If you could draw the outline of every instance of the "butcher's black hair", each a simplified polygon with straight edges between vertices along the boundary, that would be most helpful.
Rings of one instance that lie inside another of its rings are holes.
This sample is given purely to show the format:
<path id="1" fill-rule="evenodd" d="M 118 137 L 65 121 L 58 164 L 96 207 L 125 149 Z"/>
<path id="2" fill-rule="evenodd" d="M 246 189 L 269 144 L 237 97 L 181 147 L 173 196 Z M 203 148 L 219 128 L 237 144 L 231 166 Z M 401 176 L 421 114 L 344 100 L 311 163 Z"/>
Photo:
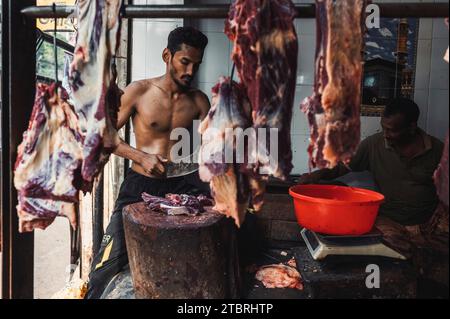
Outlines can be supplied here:
<path id="1" fill-rule="evenodd" d="M 208 39 L 203 33 L 196 29 L 192 27 L 179 27 L 174 30 L 169 34 L 168 41 L 168 45 L 167 47 L 173 55 L 177 52 L 181 50 L 182 43 L 198 49 L 204 51 L 208 43 Z"/>
<path id="2" fill-rule="evenodd" d="M 398 114 L 402 114 L 406 120 L 406 124 L 410 124 L 417 123 L 419 119 L 420 115 L 420 110 L 417 104 L 413 101 L 409 99 L 405 98 L 395 98 L 388 103 L 384 111 L 384 117 L 389 117 Z"/>

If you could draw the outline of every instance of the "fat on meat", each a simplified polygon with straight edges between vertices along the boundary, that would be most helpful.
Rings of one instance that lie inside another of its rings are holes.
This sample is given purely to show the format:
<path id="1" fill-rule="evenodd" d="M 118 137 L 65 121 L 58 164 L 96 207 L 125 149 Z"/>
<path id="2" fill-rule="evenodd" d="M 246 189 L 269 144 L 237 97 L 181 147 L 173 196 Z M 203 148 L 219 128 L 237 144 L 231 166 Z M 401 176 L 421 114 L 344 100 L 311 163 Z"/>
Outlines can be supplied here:
<path id="1" fill-rule="evenodd" d="M 59 215 L 66 215 L 73 225 L 76 225 L 75 211 L 72 203 L 77 202 L 79 189 L 84 188 L 90 184 L 84 181 L 81 175 L 82 159 L 82 149 L 83 137 L 80 133 L 78 125 L 78 118 L 72 105 L 67 101 L 68 95 L 64 89 L 55 85 L 38 84 L 36 90 L 36 98 L 28 128 L 23 135 L 23 140 L 18 149 L 14 172 L 14 184 L 18 192 L 18 202 L 17 209 L 19 217 L 19 232 L 31 231 L 35 228 L 45 229 Z"/>
<path id="2" fill-rule="evenodd" d="M 298 57 L 298 41 L 294 21 L 296 10 L 291 0 L 236 0 L 231 7 L 228 20 L 226 21 L 225 32 L 234 45 L 232 57 L 242 83 L 245 87 L 252 107 L 252 126 L 256 129 L 258 146 L 255 150 L 255 158 L 258 165 L 252 167 L 259 174 L 266 178 L 270 176 L 281 179 L 286 180 L 292 170 L 291 124 L 296 85 Z"/>
<path id="3" fill-rule="evenodd" d="M 79 117 L 79 126 L 84 137 L 82 175 L 84 179 L 92 182 L 106 163 L 118 142 L 118 136 L 116 128 L 117 122 L 117 114 L 120 103 L 121 92 L 116 83 L 116 73 L 112 61 L 119 43 L 118 39 L 120 35 L 120 18 L 119 13 L 122 0 L 79 0 L 78 5 L 78 15 L 79 23 L 76 46 L 70 72 L 70 84 L 74 101 L 75 110 Z"/>
<path id="4" fill-rule="evenodd" d="M 237 141 L 238 135 L 232 133 L 237 129 L 244 130 L 251 127 L 251 107 L 246 95 L 244 87 L 228 78 L 222 77 L 219 82 L 212 90 L 212 106 L 208 115 L 200 126 L 199 131 L 202 136 L 202 144 L 199 156 L 199 173 L 202 180 L 210 183 L 212 195 L 215 201 L 214 209 L 230 217 L 234 218 L 237 225 L 241 226 L 245 218 L 246 211 L 251 204 L 258 211 L 261 206 L 265 183 L 247 172 L 248 162 L 248 143 L 243 143 L 243 148 L 237 151 L 236 146 L 242 144 Z M 237 160 L 237 154 L 241 154 L 241 160 Z"/>
<path id="5" fill-rule="evenodd" d="M 348 163 L 356 150 L 360 142 L 360 121 L 361 87 L 363 71 L 363 63 L 362 59 L 365 9 L 366 0 L 346 1 L 316 0 L 317 45 L 316 50 L 314 94 L 303 102 L 302 109 L 307 115 L 311 128 L 311 134 L 309 150 L 310 156 L 310 166 L 322 168 L 332 168 L 340 162 Z"/>
<path id="6" fill-rule="evenodd" d="M 101 171 L 118 142 L 116 127 L 117 115 L 121 93 L 115 82 L 116 74 L 112 59 L 117 49 L 120 21 L 119 11 L 122 0 L 79 0 L 78 5 L 78 28 L 77 43 L 73 60 L 70 66 L 69 83 L 72 100 L 64 88 L 55 84 L 49 85 L 37 84 L 35 102 L 27 131 L 23 134 L 23 140 L 19 147 L 14 172 L 14 183 L 18 193 L 19 232 L 27 232 L 37 228 L 44 229 L 51 224 L 56 216 L 67 216 L 73 227 L 77 227 L 77 218 L 74 204 L 78 202 L 80 190 L 84 192 L 92 191 L 93 181 Z"/>

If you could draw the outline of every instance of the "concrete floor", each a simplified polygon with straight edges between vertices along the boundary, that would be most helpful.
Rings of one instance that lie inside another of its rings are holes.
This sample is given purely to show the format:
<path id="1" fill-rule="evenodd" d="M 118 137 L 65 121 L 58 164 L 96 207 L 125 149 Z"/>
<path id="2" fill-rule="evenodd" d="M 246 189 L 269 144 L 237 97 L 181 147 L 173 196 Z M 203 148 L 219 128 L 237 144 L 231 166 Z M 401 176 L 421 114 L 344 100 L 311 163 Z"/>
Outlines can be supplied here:
<path id="1" fill-rule="evenodd" d="M 56 218 L 55 222 L 44 231 L 39 230 L 35 231 L 35 258 L 34 297 L 38 299 L 44 299 L 49 298 L 55 293 L 63 288 L 70 272 L 70 231 L 68 219 L 64 218 Z"/>
<path id="2" fill-rule="evenodd" d="M 44 231 L 39 230 L 35 231 L 35 255 L 34 260 L 35 264 L 34 283 L 34 298 L 39 299 L 47 299 L 64 287 L 69 274 L 70 260 L 70 234 L 69 223 L 66 218 L 57 218 L 53 224 Z M 0 255 L 0 275 L 2 266 L 1 263 L 1 252 Z M 1 289 L 0 291 L 0 299 L 1 297 Z"/>

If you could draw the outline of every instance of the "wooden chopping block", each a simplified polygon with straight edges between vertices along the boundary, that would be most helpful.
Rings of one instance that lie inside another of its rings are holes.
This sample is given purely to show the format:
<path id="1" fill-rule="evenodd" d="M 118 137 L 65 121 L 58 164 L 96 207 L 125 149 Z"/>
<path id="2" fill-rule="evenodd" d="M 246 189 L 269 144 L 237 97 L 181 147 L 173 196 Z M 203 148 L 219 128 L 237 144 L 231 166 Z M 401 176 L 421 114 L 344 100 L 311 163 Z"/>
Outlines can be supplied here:
<path id="1" fill-rule="evenodd" d="M 143 202 L 124 207 L 123 214 L 125 235 L 130 266 L 136 298 L 141 299 L 212 299 L 239 298 L 240 284 L 239 264 L 236 237 L 236 229 L 233 222 L 217 212 L 209 208 L 202 215 L 193 217 L 185 216 L 170 216 L 152 211 Z"/>

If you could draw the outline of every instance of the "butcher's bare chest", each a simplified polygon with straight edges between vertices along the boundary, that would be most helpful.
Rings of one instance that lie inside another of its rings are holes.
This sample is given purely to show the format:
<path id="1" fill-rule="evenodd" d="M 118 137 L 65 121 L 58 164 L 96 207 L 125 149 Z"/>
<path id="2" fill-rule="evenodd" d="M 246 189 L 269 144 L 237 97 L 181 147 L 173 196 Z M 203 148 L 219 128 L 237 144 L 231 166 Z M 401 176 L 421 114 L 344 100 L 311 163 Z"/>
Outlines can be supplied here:
<path id="1" fill-rule="evenodd" d="M 140 133 L 144 134 L 159 135 L 166 135 L 171 133 L 174 129 L 181 128 L 190 129 L 193 125 L 193 121 L 200 118 L 200 112 L 198 107 L 195 102 L 195 93 L 188 93 L 178 94 L 171 96 L 164 92 L 158 92 L 158 89 L 152 89 L 141 98 L 136 106 L 136 113 L 133 120 L 136 136 Z"/>

